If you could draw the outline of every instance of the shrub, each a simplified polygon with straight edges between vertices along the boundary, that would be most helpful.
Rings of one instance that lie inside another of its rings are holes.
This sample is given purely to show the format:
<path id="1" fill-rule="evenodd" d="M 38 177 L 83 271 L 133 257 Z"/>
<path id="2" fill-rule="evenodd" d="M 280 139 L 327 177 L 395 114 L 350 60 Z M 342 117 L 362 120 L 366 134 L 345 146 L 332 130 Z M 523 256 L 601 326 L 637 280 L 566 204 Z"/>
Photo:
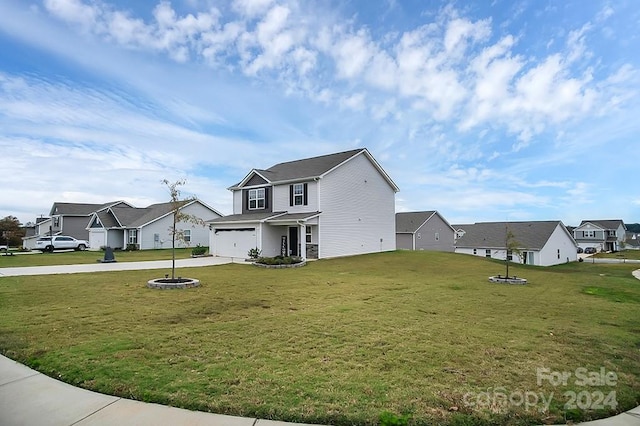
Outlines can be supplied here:
<path id="1" fill-rule="evenodd" d="M 253 248 L 248 251 L 248 257 L 251 259 L 257 259 L 260 257 L 261 251 L 256 247 L 257 248 Z"/>
<path id="2" fill-rule="evenodd" d="M 197 246 L 192 249 L 192 254 L 193 256 L 197 256 L 204 255 L 207 251 L 207 247 L 204 247 L 198 244 Z"/>
<path id="3" fill-rule="evenodd" d="M 126 249 L 128 251 L 137 251 L 139 248 L 140 247 L 136 244 L 127 244 Z"/>
<path id="4" fill-rule="evenodd" d="M 260 257 L 256 259 L 256 263 L 268 265 L 287 265 L 301 263 L 303 258 L 296 256 L 289 256 L 285 257 L 281 256 L 276 256 L 274 257 Z"/>

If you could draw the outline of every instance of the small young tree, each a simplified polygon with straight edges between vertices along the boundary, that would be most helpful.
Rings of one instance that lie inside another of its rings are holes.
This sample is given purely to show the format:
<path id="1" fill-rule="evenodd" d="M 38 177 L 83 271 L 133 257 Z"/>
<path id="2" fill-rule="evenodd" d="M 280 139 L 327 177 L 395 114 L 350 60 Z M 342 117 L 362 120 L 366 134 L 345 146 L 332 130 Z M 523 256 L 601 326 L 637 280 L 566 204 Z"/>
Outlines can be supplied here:
<path id="1" fill-rule="evenodd" d="M 509 278 L 509 264 L 514 254 L 520 256 L 522 254 L 520 249 L 519 244 L 515 238 L 515 236 L 509 228 L 507 223 L 505 231 L 505 245 L 506 253 L 505 257 L 506 273 L 506 277 Z"/>
<path id="2" fill-rule="evenodd" d="M 185 185 L 186 180 L 179 180 L 175 182 L 169 182 L 166 178 L 161 182 L 168 187 L 170 195 L 170 202 L 172 210 L 172 224 L 168 231 L 172 238 L 172 266 L 171 279 L 175 281 L 175 245 L 177 240 L 188 246 L 189 244 L 185 237 L 184 230 L 177 227 L 178 223 L 190 223 L 195 226 L 196 225 L 204 226 L 204 221 L 196 216 L 182 211 L 183 206 L 196 199 L 196 197 L 181 198 L 180 186 Z"/>

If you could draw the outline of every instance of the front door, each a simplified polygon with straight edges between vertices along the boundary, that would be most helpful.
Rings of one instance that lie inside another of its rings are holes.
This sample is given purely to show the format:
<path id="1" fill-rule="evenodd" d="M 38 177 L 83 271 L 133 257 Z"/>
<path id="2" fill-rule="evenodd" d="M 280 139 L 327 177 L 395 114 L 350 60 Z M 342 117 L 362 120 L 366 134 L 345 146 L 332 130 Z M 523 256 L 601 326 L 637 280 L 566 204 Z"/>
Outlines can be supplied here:
<path id="1" fill-rule="evenodd" d="M 290 227 L 289 230 L 289 255 L 292 256 L 299 256 L 298 239 L 298 228 L 296 227 Z"/>

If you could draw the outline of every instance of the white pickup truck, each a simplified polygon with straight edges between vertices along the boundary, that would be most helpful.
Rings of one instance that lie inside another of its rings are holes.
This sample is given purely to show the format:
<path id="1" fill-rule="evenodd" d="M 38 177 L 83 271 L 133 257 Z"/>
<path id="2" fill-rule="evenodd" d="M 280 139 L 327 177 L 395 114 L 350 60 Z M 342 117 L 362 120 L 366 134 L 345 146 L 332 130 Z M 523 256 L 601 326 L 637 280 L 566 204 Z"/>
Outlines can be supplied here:
<path id="1" fill-rule="evenodd" d="M 7 252 L 8 250 L 8 246 L 6 245 L 0 245 L 0 252 Z"/>
<path id="2" fill-rule="evenodd" d="M 89 245 L 88 241 L 76 239 L 69 236 L 53 236 L 53 241 L 51 237 L 41 237 L 36 242 L 35 249 L 44 252 L 52 252 L 55 250 L 59 250 L 72 249 L 82 251 L 86 249 Z"/>

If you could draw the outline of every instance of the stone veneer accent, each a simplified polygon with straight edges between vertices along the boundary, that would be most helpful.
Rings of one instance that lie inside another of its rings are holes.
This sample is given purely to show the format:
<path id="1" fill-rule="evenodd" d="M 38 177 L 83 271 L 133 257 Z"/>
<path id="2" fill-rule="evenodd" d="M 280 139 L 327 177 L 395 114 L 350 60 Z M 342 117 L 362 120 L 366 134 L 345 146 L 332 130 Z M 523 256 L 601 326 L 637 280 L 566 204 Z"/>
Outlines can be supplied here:
<path id="1" fill-rule="evenodd" d="M 307 262 L 305 261 L 304 261 L 299 263 L 293 264 L 272 265 L 270 265 L 262 264 L 253 262 L 253 265 L 259 267 L 270 269 L 277 269 L 292 268 L 296 268 L 300 267 L 305 266 Z"/>

